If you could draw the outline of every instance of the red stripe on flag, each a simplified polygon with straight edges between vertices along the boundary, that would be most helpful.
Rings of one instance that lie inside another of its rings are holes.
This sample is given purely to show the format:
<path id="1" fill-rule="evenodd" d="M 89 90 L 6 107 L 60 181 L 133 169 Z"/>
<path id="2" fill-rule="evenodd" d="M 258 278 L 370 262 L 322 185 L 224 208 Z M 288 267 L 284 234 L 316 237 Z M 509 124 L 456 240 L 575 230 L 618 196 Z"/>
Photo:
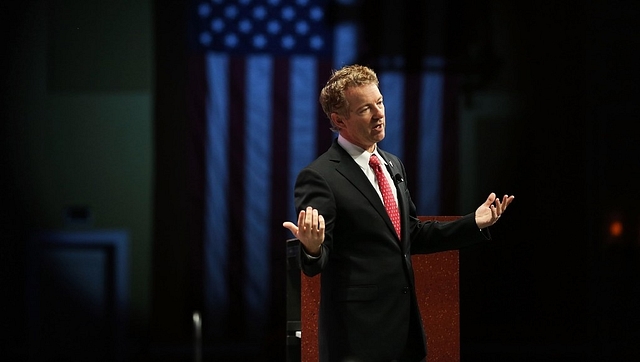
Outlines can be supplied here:
<path id="1" fill-rule="evenodd" d="M 289 200 L 288 180 L 289 170 L 289 136 L 290 102 L 296 102 L 290 96 L 290 63 L 288 57 L 276 57 L 274 60 L 272 121 L 271 190 L 271 215 L 269 236 L 271 259 L 270 294 L 269 298 L 270 306 L 267 318 L 265 347 L 270 358 L 274 360 L 286 360 L 285 349 L 281 348 L 281 340 L 286 329 L 286 270 L 285 237 L 287 230 L 282 227 L 282 223 L 287 217 L 290 206 L 287 201 Z"/>

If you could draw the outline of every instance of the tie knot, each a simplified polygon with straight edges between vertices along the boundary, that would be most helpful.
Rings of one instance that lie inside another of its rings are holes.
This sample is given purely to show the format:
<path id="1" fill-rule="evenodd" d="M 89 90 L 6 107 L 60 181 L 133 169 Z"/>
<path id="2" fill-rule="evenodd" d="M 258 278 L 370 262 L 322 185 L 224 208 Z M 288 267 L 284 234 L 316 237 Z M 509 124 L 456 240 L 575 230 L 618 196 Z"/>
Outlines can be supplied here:
<path id="1" fill-rule="evenodd" d="M 373 169 L 377 168 L 381 166 L 380 162 L 378 158 L 375 154 L 372 154 L 370 157 L 369 164 Z"/>

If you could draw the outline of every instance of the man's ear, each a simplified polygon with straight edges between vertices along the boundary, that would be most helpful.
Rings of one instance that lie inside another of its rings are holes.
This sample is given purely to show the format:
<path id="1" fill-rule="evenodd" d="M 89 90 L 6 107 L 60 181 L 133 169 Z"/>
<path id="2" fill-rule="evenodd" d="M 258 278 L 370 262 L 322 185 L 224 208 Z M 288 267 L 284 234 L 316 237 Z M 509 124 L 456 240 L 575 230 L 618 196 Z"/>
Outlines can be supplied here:
<path id="1" fill-rule="evenodd" d="M 342 116 L 335 112 L 331 113 L 331 120 L 333 124 L 336 128 L 343 128 L 344 126 L 344 121 Z"/>

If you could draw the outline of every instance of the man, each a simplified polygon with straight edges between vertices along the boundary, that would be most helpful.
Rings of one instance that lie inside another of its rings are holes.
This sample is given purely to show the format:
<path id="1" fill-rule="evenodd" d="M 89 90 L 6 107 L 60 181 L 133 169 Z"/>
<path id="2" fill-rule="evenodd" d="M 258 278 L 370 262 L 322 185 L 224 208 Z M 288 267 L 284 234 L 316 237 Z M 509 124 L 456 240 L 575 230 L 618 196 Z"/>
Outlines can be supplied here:
<path id="1" fill-rule="evenodd" d="M 320 93 L 320 103 L 338 136 L 329 149 L 299 173 L 295 186 L 295 206 L 300 211 L 297 225 L 291 222 L 282 223 L 301 243 L 300 267 L 307 276 L 322 274 L 319 319 L 319 356 L 321 361 L 420 361 L 426 359 L 426 343 L 414 288 L 414 277 L 410 255 L 456 249 L 491 239 L 487 228 L 496 222 L 515 197 L 505 195 L 501 201 L 494 193 L 473 213 L 449 223 L 421 222 L 416 218 L 416 211 L 407 188 L 405 168 L 399 158 L 378 148 L 376 144 L 384 139 L 386 122 L 383 98 L 378 87 L 378 78 L 371 68 L 352 64 L 334 72 Z M 383 165 L 381 174 L 377 176 L 369 161 L 376 158 Z"/>

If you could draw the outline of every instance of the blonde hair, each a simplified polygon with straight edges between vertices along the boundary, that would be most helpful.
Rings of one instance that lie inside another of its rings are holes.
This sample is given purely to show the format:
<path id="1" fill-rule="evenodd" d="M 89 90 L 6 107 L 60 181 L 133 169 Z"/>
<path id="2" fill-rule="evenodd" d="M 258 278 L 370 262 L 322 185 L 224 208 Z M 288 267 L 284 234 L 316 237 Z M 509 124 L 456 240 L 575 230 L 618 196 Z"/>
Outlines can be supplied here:
<path id="1" fill-rule="evenodd" d="M 331 128 L 334 132 L 338 130 L 331 119 L 331 113 L 337 113 L 348 118 L 349 110 L 349 105 L 344 93 L 348 88 L 371 84 L 379 85 L 379 81 L 376 74 L 371 68 L 357 64 L 345 66 L 338 70 L 334 70 L 330 78 L 320 92 L 319 101 L 325 114 L 331 123 Z"/>

